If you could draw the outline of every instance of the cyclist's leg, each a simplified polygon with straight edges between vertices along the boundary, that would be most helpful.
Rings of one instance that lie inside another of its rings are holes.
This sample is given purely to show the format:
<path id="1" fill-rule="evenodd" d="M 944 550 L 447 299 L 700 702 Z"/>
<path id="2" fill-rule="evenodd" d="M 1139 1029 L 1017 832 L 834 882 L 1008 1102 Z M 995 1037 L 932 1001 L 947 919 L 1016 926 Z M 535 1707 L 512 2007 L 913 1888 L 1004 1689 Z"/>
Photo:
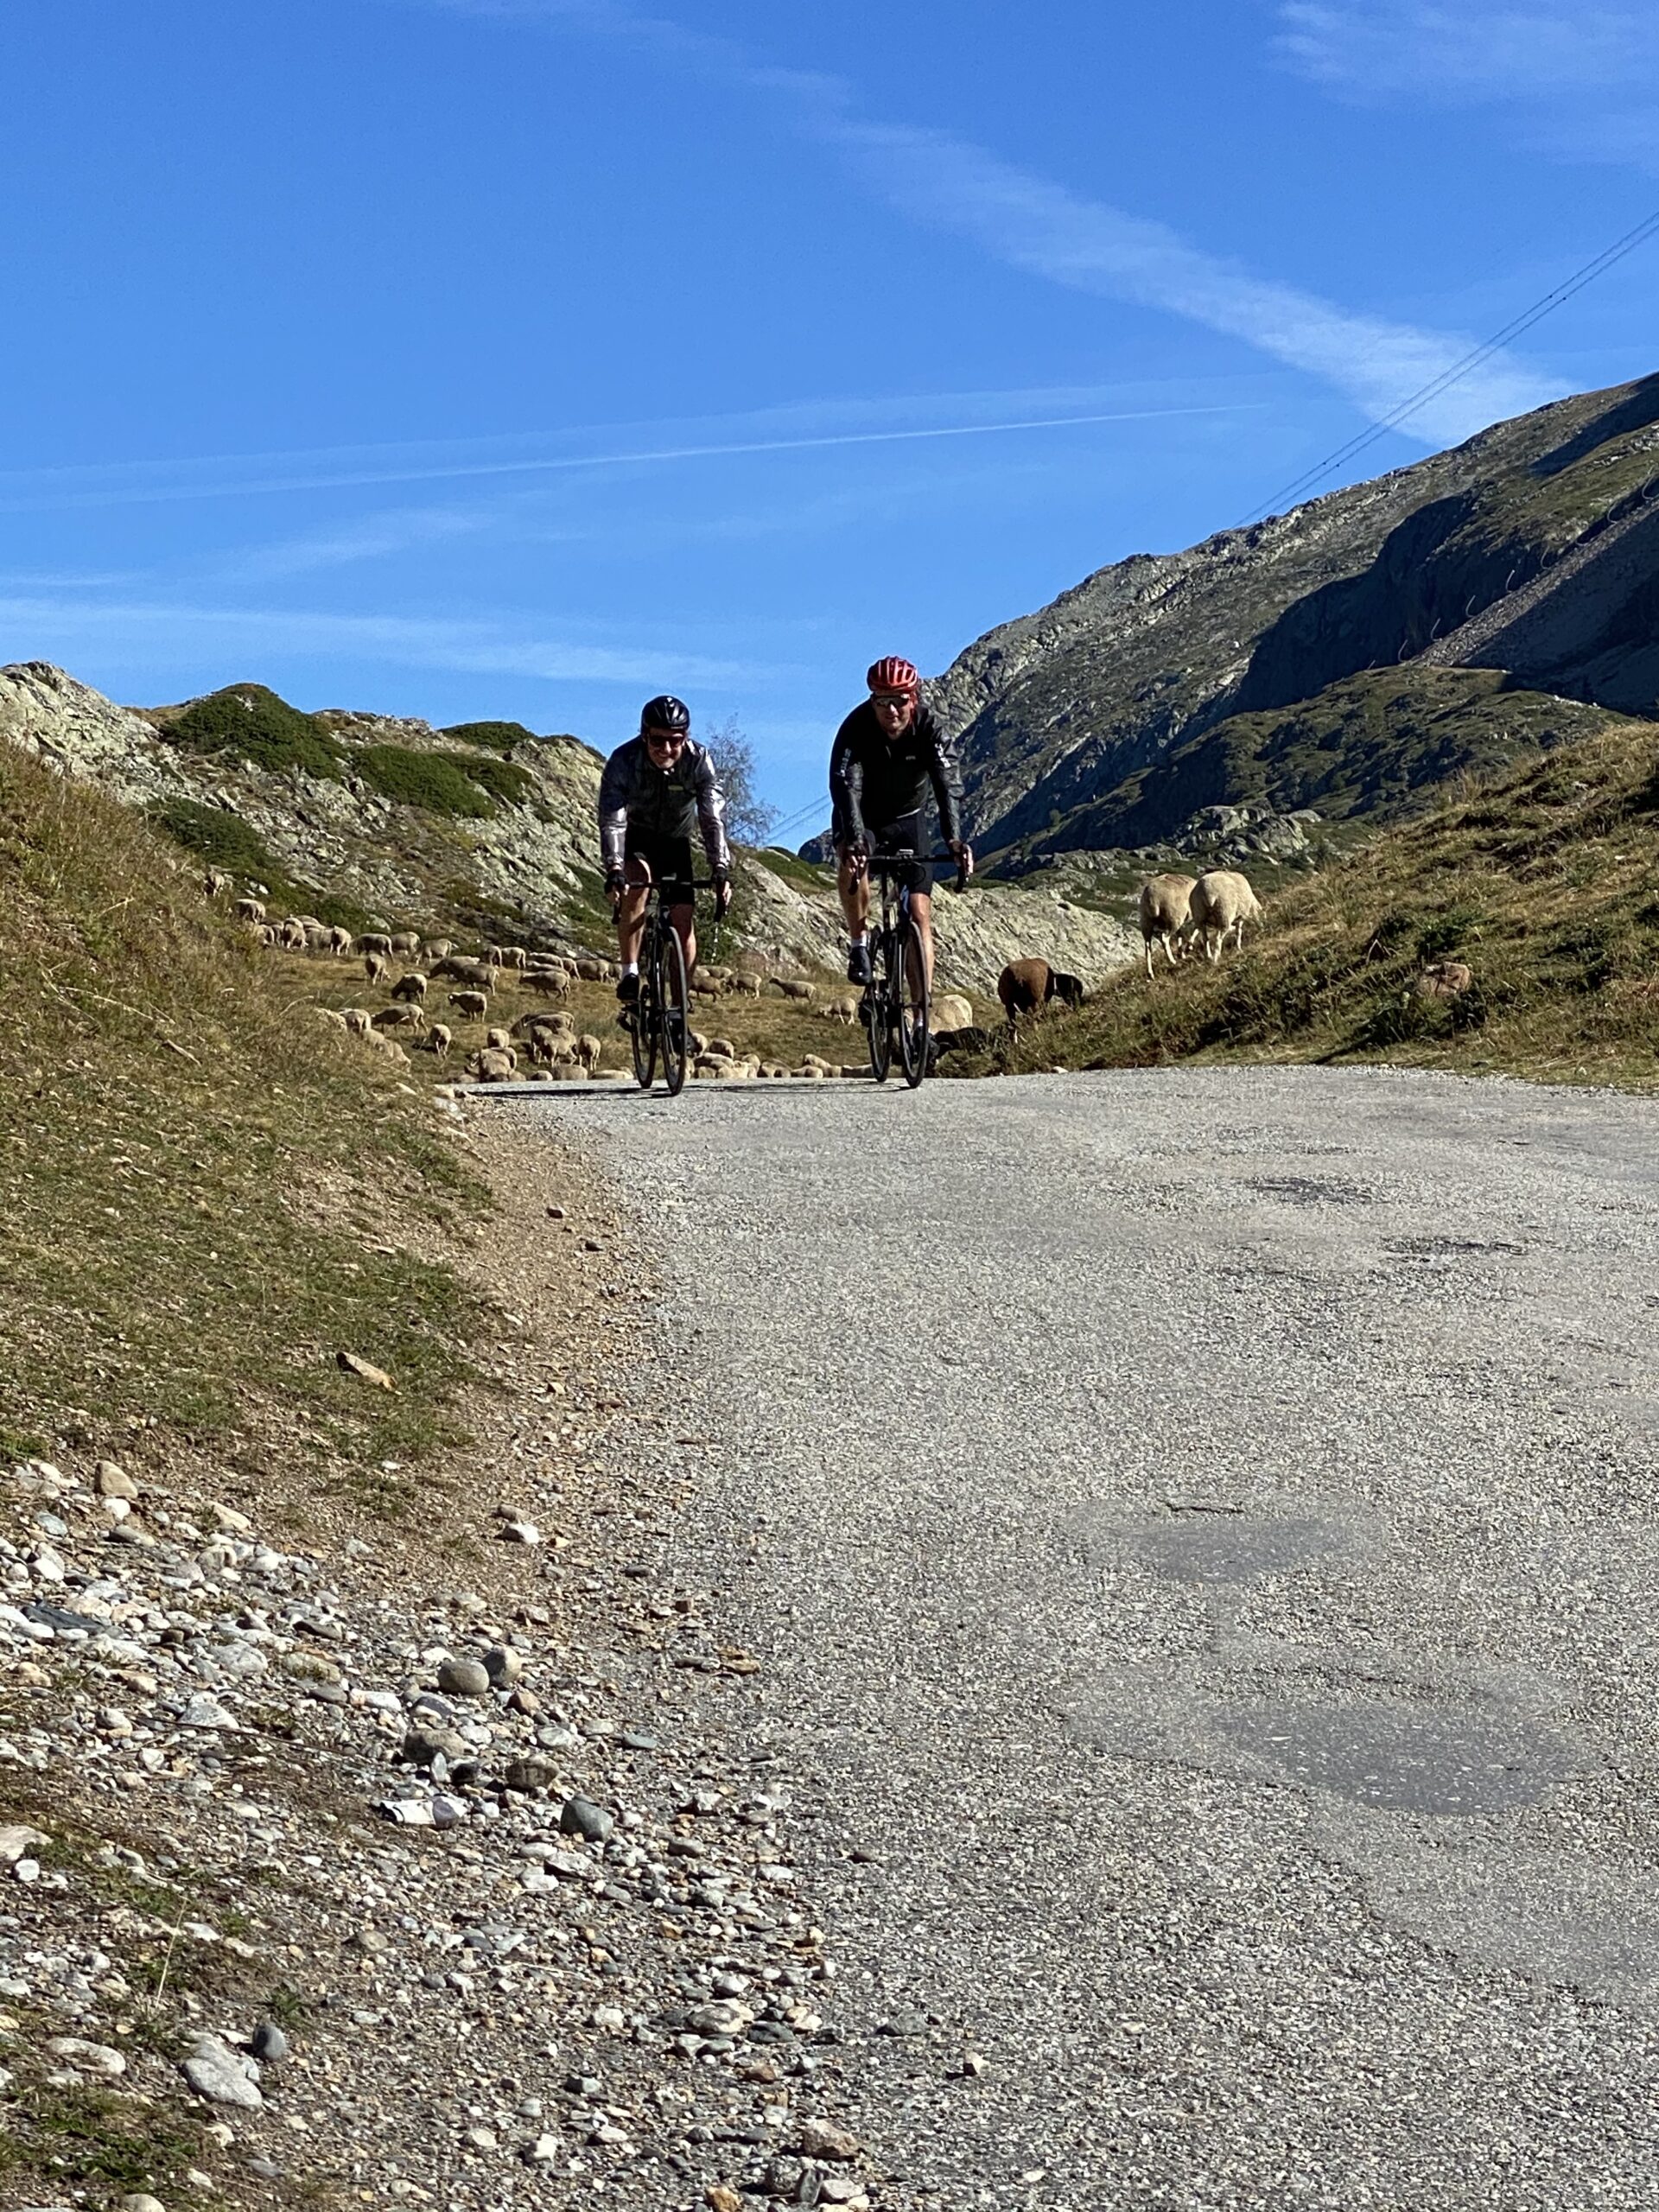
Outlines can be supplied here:
<path id="1" fill-rule="evenodd" d="M 848 846 L 837 846 L 837 890 L 842 908 L 850 935 L 856 939 L 868 931 L 870 901 L 870 886 L 868 870 L 854 871 Z"/>
<path id="2" fill-rule="evenodd" d="M 683 944 L 688 974 L 696 967 L 697 957 L 697 944 L 695 925 L 695 904 L 688 899 L 673 905 L 670 910 L 670 919 Z"/>
<path id="3" fill-rule="evenodd" d="M 924 981 L 931 996 L 932 988 L 934 953 L 931 918 L 931 900 L 930 892 L 912 889 L 908 901 L 909 911 L 916 924 L 921 943 L 924 965 Z"/>
<path id="4" fill-rule="evenodd" d="M 631 847 L 625 858 L 625 887 L 616 912 L 620 960 L 624 971 L 638 964 L 648 896 L 647 878 L 638 851 Z"/>

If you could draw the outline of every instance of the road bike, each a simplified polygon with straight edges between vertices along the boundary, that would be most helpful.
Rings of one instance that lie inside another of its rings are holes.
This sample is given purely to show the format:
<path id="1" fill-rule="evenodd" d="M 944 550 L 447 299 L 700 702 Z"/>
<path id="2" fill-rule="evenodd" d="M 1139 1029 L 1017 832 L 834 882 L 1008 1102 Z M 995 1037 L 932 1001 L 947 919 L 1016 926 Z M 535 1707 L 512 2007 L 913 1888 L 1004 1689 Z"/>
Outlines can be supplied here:
<path id="1" fill-rule="evenodd" d="M 895 1051 L 907 1086 L 917 1089 L 928 1072 L 930 1059 L 930 996 L 920 929 L 911 910 L 911 893 L 897 881 L 899 873 L 914 864 L 918 855 L 904 849 L 869 854 L 870 877 L 880 883 L 880 921 L 871 935 L 871 979 L 859 1008 L 867 1030 L 871 1071 L 878 1084 L 887 1081 Z M 957 868 L 957 889 L 965 887 L 968 871 L 947 851 L 922 856 L 929 867 L 947 863 Z"/>
<path id="2" fill-rule="evenodd" d="M 690 988 L 683 944 L 664 907 L 659 887 L 646 871 L 645 880 L 648 896 L 639 958 L 639 989 L 629 1012 L 634 1072 L 640 1089 L 649 1090 L 654 1081 L 659 1059 L 668 1095 L 678 1096 L 686 1080 L 690 1050 Z M 715 887 L 709 880 L 693 880 L 693 893 Z"/>

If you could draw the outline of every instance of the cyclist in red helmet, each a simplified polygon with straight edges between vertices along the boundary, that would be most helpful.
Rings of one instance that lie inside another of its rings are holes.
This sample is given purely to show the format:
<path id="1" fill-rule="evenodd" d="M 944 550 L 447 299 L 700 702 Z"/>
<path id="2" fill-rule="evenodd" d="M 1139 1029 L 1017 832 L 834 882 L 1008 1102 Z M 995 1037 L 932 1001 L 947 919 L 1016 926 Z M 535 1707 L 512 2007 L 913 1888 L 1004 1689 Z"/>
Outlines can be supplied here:
<path id="1" fill-rule="evenodd" d="M 876 661 L 867 673 L 870 696 L 845 718 L 836 736 L 830 767 L 833 838 L 838 853 L 838 892 L 850 935 L 848 980 L 865 985 L 870 982 L 868 855 L 872 849 L 927 851 L 921 817 L 930 784 L 938 809 L 942 839 L 967 874 L 972 871 L 972 853 L 962 835 L 960 779 L 948 740 L 920 695 L 920 680 L 913 664 L 893 655 Z M 919 860 L 905 869 L 902 878 L 921 937 L 931 988 L 932 973 L 931 870 Z"/>

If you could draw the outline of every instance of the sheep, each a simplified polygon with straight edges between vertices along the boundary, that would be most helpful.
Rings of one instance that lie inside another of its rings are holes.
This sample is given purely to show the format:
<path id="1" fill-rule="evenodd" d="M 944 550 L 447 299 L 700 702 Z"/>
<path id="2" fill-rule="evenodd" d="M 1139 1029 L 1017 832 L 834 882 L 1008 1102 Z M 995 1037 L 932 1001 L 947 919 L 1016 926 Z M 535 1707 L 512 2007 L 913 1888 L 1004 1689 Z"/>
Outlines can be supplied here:
<path id="1" fill-rule="evenodd" d="M 365 1038 L 371 1033 L 372 1018 L 368 1009 L 354 1007 L 346 1009 L 341 1016 L 347 1032 L 359 1039 Z"/>
<path id="2" fill-rule="evenodd" d="M 472 1079 L 484 1084 L 502 1083 L 511 1080 L 516 1071 L 516 1058 L 512 1054 L 486 1048 L 474 1054 L 467 1064 L 467 1072 Z"/>
<path id="3" fill-rule="evenodd" d="M 446 955 L 430 961 L 427 972 L 434 979 L 451 980 L 468 987 L 486 991 L 492 988 L 494 979 L 493 973 L 486 962 L 460 956 Z"/>
<path id="4" fill-rule="evenodd" d="M 1474 979 L 1472 969 L 1465 963 L 1456 961 L 1446 961 L 1430 964 L 1417 976 L 1412 987 L 1412 995 L 1425 999 L 1446 999 L 1459 996 L 1472 987 Z"/>
<path id="5" fill-rule="evenodd" d="M 487 1030 L 485 1043 L 486 1048 L 511 1051 L 512 1047 L 512 1039 L 507 1029 L 501 1027 L 492 1027 Z"/>
<path id="6" fill-rule="evenodd" d="M 371 932 L 359 935 L 354 939 L 353 950 L 360 956 L 377 954 L 388 958 L 391 951 L 391 942 L 389 935 L 383 932 Z"/>
<path id="7" fill-rule="evenodd" d="M 574 1037 L 538 1027 L 531 1033 L 528 1042 L 529 1057 L 534 1065 L 550 1067 L 557 1064 L 572 1064 L 575 1058 L 575 1041 Z"/>
<path id="8" fill-rule="evenodd" d="M 266 919 L 266 909 L 263 901 L 250 896 L 245 896 L 235 901 L 234 912 L 237 919 L 253 924 L 262 924 Z"/>
<path id="9" fill-rule="evenodd" d="M 575 1058 L 584 1071 L 591 1074 L 598 1067 L 602 1053 L 602 1043 L 599 1037 L 585 1033 L 577 1039 L 575 1047 Z"/>
<path id="10" fill-rule="evenodd" d="M 562 1011 L 536 1011 L 520 1016 L 513 1024 L 511 1033 L 514 1039 L 522 1039 L 542 1030 L 555 1034 L 575 1034 L 574 1021 L 572 1015 Z"/>
<path id="11" fill-rule="evenodd" d="M 572 995 L 574 986 L 571 977 L 563 969 L 537 969 L 524 972 L 523 981 L 525 989 L 537 992 L 553 998 L 564 999 Z"/>
<path id="12" fill-rule="evenodd" d="M 930 1009 L 930 1030 L 936 1037 L 952 1033 L 974 1025 L 975 1016 L 971 1001 L 963 994 L 944 993 L 932 1001 Z"/>
<path id="13" fill-rule="evenodd" d="M 429 961 L 439 961 L 448 957 L 453 950 L 453 941 L 447 939 L 437 939 L 429 942 L 424 948 Z"/>
<path id="14" fill-rule="evenodd" d="M 856 993 L 843 993 L 830 998 L 819 1010 L 821 1018 L 851 1027 L 856 1021 L 861 1001 Z"/>
<path id="15" fill-rule="evenodd" d="M 378 1052 L 398 1065 L 410 1065 L 409 1055 L 402 1046 L 378 1031 L 371 1029 L 366 1033 L 363 1040 Z"/>
<path id="16" fill-rule="evenodd" d="M 449 1027 L 442 1023 L 432 1023 L 427 1040 L 429 1049 L 436 1058 L 442 1058 L 447 1057 L 453 1041 L 453 1033 Z"/>
<path id="17" fill-rule="evenodd" d="M 216 899 L 232 887 L 232 877 L 224 871 L 209 868 L 204 876 L 203 886 L 205 895 L 210 899 Z"/>
<path id="18" fill-rule="evenodd" d="M 728 988 L 735 995 L 758 1000 L 762 995 L 764 979 L 760 975 L 741 971 L 733 973 Z"/>
<path id="19" fill-rule="evenodd" d="M 334 925 L 327 931 L 327 948 L 332 956 L 338 957 L 351 952 L 353 940 L 351 931 L 340 925 Z"/>
<path id="20" fill-rule="evenodd" d="M 257 940 L 263 948 L 273 949 L 277 944 L 277 931 L 269 924 L 251 925 Z"/>
<path id="21" fill-rule="evenodd" d="M 499 969 L 504 963 L 505 957 L 504 949 L 499 946 L 492 944 L 486 947 L 482 957 L 486 964 L 493 969 Z"/>
<path id="22" fill-rule="evenodd" d="M 392 986 L 391 995 L 393 1000 L 418 1004 L 425 999 L 429 987 L 427 977 L 419 972 L 411 970 L 404 975 Z"/>
<path id="23" fill-rule="evenodd" d="M 400 1005 L 388 1006 L 373 1015 L 372 1025 L 378 1031 L 388 1031 L 394 1028 L 408 1028 L 418 1035 L 426 1028 L 426 1015 L 417 1005 Z"/>
<path id="24" fill-rule="evenodd" d="M 1234 870 L 1212 870 L 1199 875 L 1192 895 L 1191 917 L 1194 934 L 1211 964 L 1218 964 L 1229 935 L 1233 936 L 1236 947 L 1242 951 L 1244 922 L 1262 918 L 1263 910 L 1246 876 Z"/>
<path id="25" fill-rule="evenodd" d="M 938 1050 L 941 1055 L 950 1052 L 977 1052 L 989 1051 L 994 1042 L 993 1033 L 980 1026 L 972 1025 L 942 1033 L 936 1039 Z"/>
<path id="26" fill-rule="evenodd" d="M 390 952 L 399 957 L 413 957 L 421 950 L 421 939 L 419 932 L 406 931 L 391 935 L 389 941 Z"/>
<path id="27" fill-rule="evenodd" d="M 302 924 L 294 917 L 283 921 L 278 934 L 278 941 L 283 950 L 303 952 L 307 948 L 306 934 Z"/>
<path id="28" fill-rule="evenodd" d="M 488 994 L 480 989 L 467 989 L 448 994 L 448 1002 L 463 1015 L 482 1019 L 488 1012 Z"/>
<path id="29" fill-rule="evenodd" d="M 690 990 L 693 997 L 711 1001 L 718 1001 L 724 995 L 721 987 L 711 980 L 704 976 L 701 981 L 694 976 L 690 982 Z"/>
<path id="30" fill-rule="evenodd" d="M 525 948 L 516 946 L 503 948 L 501 964 L 514 970 L 524 971 L 529 964 L 530 956 Z"/>
<path id="31" fill-rule="evenodd" d="M 387 957 L 377 952 L 365 956 L 364 964 L 367 980 L 372 984 L 378 984 L 383 978 L 387 971 L 388 963 Z"/>
<path id="32" fill-rule="evenodd" d="M 794 978 L 773 978 L 778 988 L 784 996 L 798 1002 L 810 1003 L 815 995 L 813 984 L 808 981 Z"/>
<path id="33" fill-rule="evenodd" d="M 997 993 L 1005 1011 L 1010 1030 L 1016 1029 L 1019 1014 L 1039 1013 L 1058 995 L 1067 1007 L 1074 1009 L 1083 1002 L 1084 988 L 1079 978 L 1051 969 L 1046 962 L 1038 958 L 1027 958 L 1007 963 L 998 980 Z"/>
<path id="34" fill-rule="evenodd" d="M 717 1037 L 708 1039 L 702 1048 L 702 1056 L 734 1059 L 738 1058 L 734 1044 L 728 1039 Z"/>
<path id="35" fill-rule="evenodd" d="M 1179 874 L 1163 873 L 1153 875 L 1142 886 L 1139 895 L 1138 913 L 1148 980 L 1154 976 L 1153 946 L 1160 943 L 1172 968 L 1186 950 L 1185 935 L 1190 925 L 1192 899 L 1196 880 Z"/>

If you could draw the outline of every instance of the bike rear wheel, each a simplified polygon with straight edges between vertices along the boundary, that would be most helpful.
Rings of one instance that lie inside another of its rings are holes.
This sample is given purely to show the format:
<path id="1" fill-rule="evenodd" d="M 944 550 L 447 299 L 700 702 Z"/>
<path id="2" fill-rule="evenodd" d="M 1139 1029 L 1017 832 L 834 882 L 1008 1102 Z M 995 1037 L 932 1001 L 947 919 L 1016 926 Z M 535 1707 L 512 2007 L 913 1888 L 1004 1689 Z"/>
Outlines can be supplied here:
<path id="1" fill-rule="evenodd" d="M 633 1066 L 637 1082 L 641 1090 L 649 1090 L 654 1079 L 660 1021 L 660 1008 L 658 990 L 658 966 L 654 945 L 647 941 L 639 969 L 639 988 L 632 1009 L 632 1039 Z"/>
<path id="2" fill-rule="evenodd" d="M 664 1079 L 670 1096 L 679 1095 L 686 1078 L 689 1056 L 689 987 L 683 944 L 677 931 L 671 925 L 663 928 L 659 940 L 658 959 L 661 1051 Z"/>
<path id="3" fill-rule="evenodd" d="M 899 1060 L 907 1085 L 915 1090 L 927 1073 L 929 1040 L 930 1001 L 921 936 L 916 919 L 907 917 L 897 934 L 897 957 L 894 972 L 896 1020 Z"/>
<path id="4" fill-rule="evenodd" d="M 890 1070 L 892 1053 L 892 1024 L 893 1001 L 890 976 L 893 939 L 890 932 L 882 930 L 873 934 L 871 944 L 872 976 L 863 1002 L 872 1072 L 877 1084 L 886 1083 Z"/>

